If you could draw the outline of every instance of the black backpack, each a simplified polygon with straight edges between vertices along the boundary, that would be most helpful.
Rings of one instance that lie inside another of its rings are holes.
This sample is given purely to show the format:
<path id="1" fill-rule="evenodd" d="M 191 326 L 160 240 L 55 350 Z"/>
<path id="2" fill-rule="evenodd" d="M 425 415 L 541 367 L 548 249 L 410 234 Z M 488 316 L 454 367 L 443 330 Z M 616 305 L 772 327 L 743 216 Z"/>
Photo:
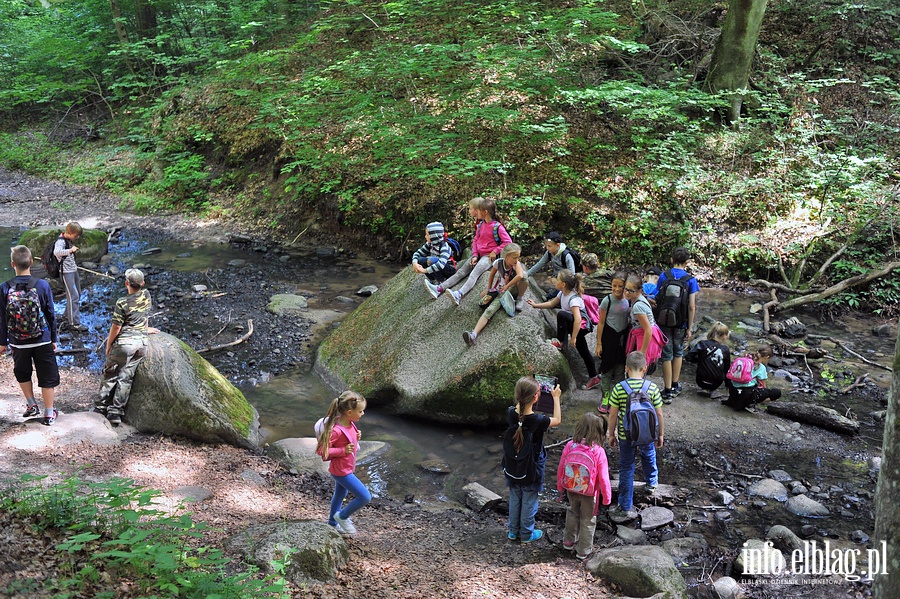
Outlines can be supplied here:
<path id="1" fill-rule="evenodd" d="M 725 381 L 726 369 L 726 364 L 730 365 L 730 352 L 728 348 L 712 340 L 704 340 L 697 344 L 695 354 L 697 361 L 697 378 L 712 383 Z"/>
<path id="2" fill-rule="evenodd" d="M 7 282 L 8 288 L 7 295 L 6 318 L 9 335 L 12 339 L 20 341 L 39 337 L 43 334 L 44 318 L 40 303 L 40 297 L 36 289 L 38 278 L 33 276 L 26 283 L 16 283 L 13 279 Z"/>
<path id="3" fill-rule="evenodd" d="M 503 444 L 504 453 L 501 465 L 505 476 L 512 483 L 523 485 L 533 483 L 536 478 L 536 457 L 533 450 L 533 438 L 531 428 L 522 424 L 523 443 L 520 449 L 516 452 L 514 440 L 515 432 L 520 427 L 517 419 L 515 424 L 511 424 L 504 435 Z"/>
<path id="4" fill-rule="evenodd" d="M 582 260 L 580 255 L 577 251 L 572 248 L 567 246 L 563 253 L 563 265 L 565 265 L 565 255 L 567 254 L 572 257 L 575 268 L 574 272 L 576 273 L 583 272 L 582 264 Z"/>
<path id="5" fill-rule="evenodd" d="M 41 256 L 41 262 L 46 271 L 49 278 L 59 278 L 61 274 L 61 263 L 54 253 L 56 243 L 59 239 L 63 239 L 65 243 L 65 248 L 68 249 L 71 247 L 71 242 L 61 235 L 60 237 L 50 242 L 45 248 Z"/>
<path id="6" fill-rule="evenodd" d="M 657 290 L 656 299 L 657 308 L 655 316 L 656 324 L 665 328 L 680 328 L 686 324 L 689 304 L 689 283 L 692 278 L 688 273 L 680 279 L 675 279 L 672 270 L 665 271 L 666 278 Z"/>

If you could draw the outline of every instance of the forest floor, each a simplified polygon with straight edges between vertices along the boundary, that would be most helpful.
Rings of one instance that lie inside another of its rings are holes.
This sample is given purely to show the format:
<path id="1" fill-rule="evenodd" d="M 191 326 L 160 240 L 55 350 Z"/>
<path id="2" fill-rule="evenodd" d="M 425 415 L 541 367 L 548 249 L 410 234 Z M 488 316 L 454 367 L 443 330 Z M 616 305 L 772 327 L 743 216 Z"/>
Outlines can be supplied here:
<path id="1" fill-rule="evenodd" d="M 505 515 L 495 512 L 474 513 L 462 508 L 437 509 L 379 497 L 353 518 L 361 533 L 349 540 L 350 562 L 332 583 L 296 589 L 296 597 L 612 597 L 620 595 L 605 581 L 593 578 L 578 560 L 559 548 L 561 522 L 542 522 L 549 540 L 523 546 L 506 541 Z M 199 485 L 212 493 L 208 499 L 187 506 L 195 519 L 213 527 L 201 542 L 215 546 L 249 525 L 295 519 L 326 519 L 332 484 L 318 478 L 291 475 L 269 458 L 238 448 L 198 444 L 187 440 L 134 433 L 117 446 L 100 446 L 89 442 L 66 446 L 54 444 L 52 429 L 33 423 L 22 424 L 23 399 L 12 377 L 11 357 L 2 356 L 0 368 L 0 480 L 26 473 L 43 474 L 55 482 L 74 474 L 92 481 L 122 476 L 163 492 L 164 505 L 175 507 L 179 488 Z M 726 411 L 716 402 L 687 392 L 666 409 L 667 466 L 683 486 L 708 487 L 709 480 L 731 469 L 758 476 L 770 469 L 789 465 L 792 452 L 822 451 L 837 461 L 860 452 L 855 441 L 809 426 L 786 442 L 786 422 L 768 414 Z M 223 224 L 194 222 L 175 215 L 140 216 L 118 213 L 116 198 L 89 190 L 68 187 L 0 171 L 0 223 L 9 226 L 29 226 L 77 219 L 85 226 L 114 222 L 147 229 L 159 228 L 182 238 L 222 237 Z M 14 580 L 50 578 L 65 556 L 53 548 L 62 538 L 52 533 L 37 533 L 25 524 L 0 515 L 0 597 Z M 96 375 L 78 368 L 64 370 L 57 403 L 61 413 L 88 410 L 98 384 Z M 109 588 L 120 597 L 136 596 L 127 579 L 111 579 Z M 613 527 L 599 525 L 595 547 L 615 544 Z M 863 522 L 872 522 L 871 502 L 865 499 L 860 511 Z M 874 482 L 861 475 L 859 485 L 874 490 Z M 26 594 L 6 596 L 40 597 L 40 591 L 33 589 Z M 590 400 L 586 392 L 576 392 L 576 400 Z M 709 562 L 723 556 L 720 550 Z"/>

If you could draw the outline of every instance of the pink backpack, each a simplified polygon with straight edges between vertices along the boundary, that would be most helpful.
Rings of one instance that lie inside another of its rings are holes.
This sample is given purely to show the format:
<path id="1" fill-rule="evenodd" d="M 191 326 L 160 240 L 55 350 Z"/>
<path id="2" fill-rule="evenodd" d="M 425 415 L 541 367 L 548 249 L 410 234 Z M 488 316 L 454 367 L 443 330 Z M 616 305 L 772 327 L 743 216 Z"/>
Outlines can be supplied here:
<path id="1" fill-rule="evenodd" d="M 589 319 L 594 326 L 598 325 L 600 321 L 600 313 L 599 302 L 597 298 L 591 295 L 583 294 L 582 296 L 585 306 L 585 310 Z"/>
<path id="2" fill-rule="evenodd" d="M 562 484 L 563 489 L 581 495 L 595 497 L 597 493 L 596 482 L 598 466 L 589 446 L 573 443 L 571 450 L 567 454 L 562 469 L 563 473 Z"/>
<path id="3" fill-rule="evenodd" d="M 735 357 L 726 375 L 728 379 L 740 384 L 745 384 L 750 382 L 753 378 L 752 372 L 754 367 L 754 361 L 750 356 Z"/>

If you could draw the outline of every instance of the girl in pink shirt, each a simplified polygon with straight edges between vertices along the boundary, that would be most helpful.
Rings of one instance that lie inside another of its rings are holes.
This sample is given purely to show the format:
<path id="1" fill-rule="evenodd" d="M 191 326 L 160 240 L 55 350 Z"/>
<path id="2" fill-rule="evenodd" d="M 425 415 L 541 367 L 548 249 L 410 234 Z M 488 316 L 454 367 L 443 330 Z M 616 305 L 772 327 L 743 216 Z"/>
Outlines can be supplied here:
<path id="1" fill-rule="evenodd" d="M 366 400 L 361 395 L 352 391 L 346 391 L 333 400 L 325 417 L 317 422 L 315 427 L 318 440 L 316 452 L 325 461 L 330 461 L 329 471 L 335 482 L 335 488 L 330 507 L 329 525 L 334 526 L 339 532 L 350 535 L 358 532 L 349 517 L 370 502 L 372 497 L 370 492 L 355 475 L 356 456 L 359 446 L 360 432 L 356 425 L 365 412 Z M 354 498 L 341 510 L 343 502 L 349 492 Z"/>

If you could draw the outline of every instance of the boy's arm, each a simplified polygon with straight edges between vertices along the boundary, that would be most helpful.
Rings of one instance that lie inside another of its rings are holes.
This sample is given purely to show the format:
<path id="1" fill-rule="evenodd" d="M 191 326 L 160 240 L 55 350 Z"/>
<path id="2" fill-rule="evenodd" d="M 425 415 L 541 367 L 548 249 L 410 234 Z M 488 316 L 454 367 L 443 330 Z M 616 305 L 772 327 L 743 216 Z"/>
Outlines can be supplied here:
<path id="1" fill-rule="evenodd" d="M 8 343 L 8 329 L 6 317 L 8 286 L 4 283 L 0 288 L 0 353 L 5 353 Z"/>
<path id="2" fill-rule="evenodd" d="M 656 448 L 662 448 L 664 443 L 664 417 L 663 412 L 661 407 L 657 407 L 655 410 L 657 415 L 658 421 L 658 436 L 656 442 Z"/>
<path id="3" fill-rule="evenodd" d="M 618 441 L 618 416 L 619 410 L 618 405 L 614 404 L 610 407 L 609 417 L 608 436 L 608 441 L 611 448 L 616 448 Z"/>
<path id="4" fill-rule="evenodd" d="M 687 325 L 685 339 L 689 341 L 692 337 L 692 329 L 696 313 L 696 302 L 697 292 L 689 294 L 689 302 L 687 320 L 686 327 Z"/>
<path id="5" fill-rule="evenodd" d="M 572 256 L 571 252 L 565 252 L 565 267 L 575 273 L 575 266 L 574 259 Z"/>
<path id="6" fill-rule="evenodd" d="M 45 282 L 45 285 L 38 289 L 42 311 L 49 330 L 51 342 L 55 344 L 58 342 L 57 331 L 55 320 L 55 312 L 52 291 L 49 284 Z"/>
<path id="7" fill-rule="evenodd" d="M 526 273 L 527 277 L 531 277 L 535 273 L 539 271 L 550 259 L 550 255 L 549 252 L 545 251 L 542 256 L 537 263 L 530 268 Z"/>

